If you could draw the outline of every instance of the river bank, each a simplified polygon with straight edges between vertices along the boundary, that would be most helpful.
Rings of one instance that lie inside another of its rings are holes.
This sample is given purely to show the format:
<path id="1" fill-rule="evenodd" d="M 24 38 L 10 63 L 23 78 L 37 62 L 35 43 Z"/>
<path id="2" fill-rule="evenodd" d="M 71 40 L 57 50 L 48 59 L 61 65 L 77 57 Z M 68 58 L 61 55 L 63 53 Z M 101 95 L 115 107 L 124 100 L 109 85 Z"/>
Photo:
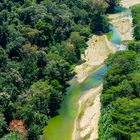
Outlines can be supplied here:
<path id="1" fill-rule="evenodd" d="M 90 39 L 88 43 L 89 46 L 85 52 L 86 53 L 82 55 L 82 59 L 86 61 L 86 62 L 81 65 L 76 66 L 76 70 L 78 71 L 77 76 L 77 80 L 75 77 L 73 80 L 70 87 L 69 87 L 67 91 L 67 95 L 64 97 L 64 101 L 62 103 L 59 112 L 58 110 L 58 115 L 50 120 L 44 130 L 44 135 L 42 136 L 42 140 L 76 140 L 80 137 L 80 140 L 87 140 L 91 139 L 92 140 L 98 138 L 98 121 L 100 113 L 100 94 L 102 89 L 99 85 L 103 82 L 103 76 L 107 69 L 105 66 L 102 67 L 98 69 L 97 68 L 101 63 L 101 66 L 110 53 L 114 51 L 115 53 L 116 49 L 112 51 L 112 49 L 114 46 L 112 42 L 109 42 L 106 35 L 102 35 L 104 36 L 94 36 Z M 93 71 L 93 69 L 96 69 L 96 71 Z M 116 37 L 116 33 L 114 36 Z M 125 26 L 125 24 L 122 25 Z M 121 34 L 120 32 L 119 35 Z M 94 56 L 92 55 L 95 54 Z"/>
<path id="2" fill-rule="evenodd" d="M 132 17 L 130 16 L 126 16 L 126 13 L 124 12 L 120 13 L 112 14 L 109 15 L 110 22 L 115 29 L 117 30 L 121 37 L 122 41 L 131 40 L 133 39 L 133 35 L 132 24 Z M 131 12 L 127 10 L 127 11 L 131 13 Z"/>
<path id="3" fill-rule="evenodd" d="M 87 49 L 86 49 L 84 54 L 82 54 L 81 59 L 86 62 L 76 66 L 75 68 L 76 78 L 79 83 L 82 83 L 87 77 L 90 72 L 91 71 L 92 71 L 98 68 L 104 63 L 105 59 L 107 59 L 108 55 L 112 53 L 115 53 L 116 49 L 113 46 L 109 41 L 106 35 L 100 35 L 102 36 L 97 35 L 93 35 L 89 40 L 87 43 L 88 46 Z"/>
<path id="4" fill-rule="evenodd" d="M 88 91 L 80 98 L 78 102 L 78 107 L 79 105 L 77 116 L 75 120 L 74 127 L 73 135 L 72 140 L 93 140 L 98 139 L 98 121 L 100 113 L 100 94 L 102 90 L 102 86 L 101 84 L 100 88 L 94 88 Z M 116 30 L 120 36 L 122 42 L 123 41 L 132 40 L 133 38 L 132 30 L 133 32 L 132 25 L 132 18 L 130 13 L 128 14 L 127 14 L 124 12 L 120 13 L 114 14 L 109 15 L 109 18 L 112 25 Z M 106 50 L 108 49 L 102 51 L 104 55 L 103 57 L 100 57 L 100 53 L 97 50 L 101 44 L 99 45 L 94 45 L 96 44 L 95 42 L 91 45 L 92 44 L 88 44 L 89 46 L 85 52 L 86 57 L 88 57 L 88 59 L 84 59 L 87 61 L 84 63 L 89 63 L 88 68 L 91 67 L 95 66 L 94 63 L 91 63 L 95 60 L 94 56 L 88 56 L 87 50 L 90 50 L 90 53 L 95 54 L 99 56 L 95 58 L 98 59 L 96 64 L 100 64 L 100 62 L 104 63 L 103 62 L 108 55 L 108 54 Z M 84 80 L 88 74 L 86 74 L 85 69 L 87 68 L 81 68 L 81 71 L 84 70 L 84 73 L 81 73 L 80 70 L 76 72 L 79 72 L 79 75 L 77 73 L 77 77 L 78 81 L 82 82 L 82 80 Z M 121 2 L 124 7 L 127 8 L 135 4 L 140 3 L 140 1 L 138 2 L 137 0 L 132 2 L 123 0 L 122 2 Z M 104 43 L 107 44 L 105 43 L 109 44 L 106 46 L 111 51 L 110 46 L 113 46 L 109 41 L 105 39 Z M 93 46 L 96 51 L 93 52 L 91 48 Z M 81 80 L 78 79 L 83 76 L 83 79 Z M 80 67 L 84 67 L 82 66 L 77 66 Z M 104 49 L 105 47 L 105 46 L 103 47 Z M 80 74 L 82 75 L 80 76 L 79 76 Z M 92 103 L 91 101 L 92 99 Z"/>
<path id="5" fill-rule="evenodd" d="M 79 116 L 78 114 L 76 118 L 77 121 L 75 121 L 73 134 L 72 136 L 72 140 L 77 140 L 86 139 L 93 140 L 98 138 L 98 119 L 100 115 L 100 94 L 98 93 L 101 93 L 103 86 L 102 84 L 98 86 L 98 87 L 90 89 L 89 91 L 85 91 L 87 92 L 79 99 L 78 104 L 79 107 L 78 112 Z M 81 121 L 78 121 L 79 120 Z"/>
<path id="6" fill-rule="evenodd" d="M 86 61 L 80 65 L 78 65 L 75 67 L 76 77 L 78 82 L 81 83 L 87 78 L 88 74 L 90 71 L 104 63 L 104 61 L 108 56 L 111 53 L 115 53 L 116 51 L 116 50 L 112 44 L 109 41 L 106 35 L 100 35 L 102 36 L 94 35 L 89 39 L 89 40 L 87 43 L 88 46 L 84 53 L 81 57 L 82 61 Z M 121 13 L 110 14 L 109 16 L 110 22 L 116 29 L 120 35 L 122 39 L 122 41 L 131 40 L 133 40 L 132 20 L 132 18 L 131 16 L 127 17 L 125 12 L 123 12 Z M 122 0 L 121 3 L 122 7 L 127 8 L 128 8 L 136 4 L 140 3 L 140 1 L 138 0 L 132 0 L 134 1 L 128 0 Z M 128 12 L 130 12 L 129 10 Z"/>

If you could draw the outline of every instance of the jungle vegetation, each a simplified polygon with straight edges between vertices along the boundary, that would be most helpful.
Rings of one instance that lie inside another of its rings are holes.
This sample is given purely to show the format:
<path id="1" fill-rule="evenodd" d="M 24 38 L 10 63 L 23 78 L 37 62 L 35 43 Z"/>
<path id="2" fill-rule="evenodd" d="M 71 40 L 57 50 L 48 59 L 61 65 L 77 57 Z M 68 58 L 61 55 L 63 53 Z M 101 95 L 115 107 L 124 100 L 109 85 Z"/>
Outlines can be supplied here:
<path id="1" fill-rule="evenodd" d="M 140 138 L 140 33 L 140 5 L 137 5 L 132 7 L 132 12 L 134 31 L 134 40 L 129 42 L 128 45 L 128 50 L 126 51 L 117 52 L 117 53 L 113 55 L 108 58 L 107 62 L 106 62 L 109 68 L 105 76 L 104 88 L 103 93 L 101 96 L 101 101 L 102 105 L 101 110 L 101 115 L 99 125 L 99 139 L 102 140 L 139 140 Z"/>
<path id="2" fill-rule="evenodd" d="M 57 114 L 57 109 L 59 108 L 65 94 L 65 90 L 68 86 L 67 81 L 73 77 L 73 67 L 79 62 L 81 54 L 87 46 L 86 43 L 91 34 L 99 34 L 108 32 L 109 28 L 107 13 L 114 8 L 114 6 L 118 5 L 118 0 L 103 0 L 99 1 L 87 0 L 1 0 L 0 3 L 0 139 L 5 140 L 14 140 L 16 136 L 21 139 L 37 140 L 42 133 L 43 127 L 47 124 L 49 119 Z M 19 136 L 19 129 L 26 135 Z M 26 127 L 28 135 L 24 132 Z M 14 127 L 19 125 L 21 127 L 19 128 Z M 9 125 L 11 126 L 9 130 Z"/>

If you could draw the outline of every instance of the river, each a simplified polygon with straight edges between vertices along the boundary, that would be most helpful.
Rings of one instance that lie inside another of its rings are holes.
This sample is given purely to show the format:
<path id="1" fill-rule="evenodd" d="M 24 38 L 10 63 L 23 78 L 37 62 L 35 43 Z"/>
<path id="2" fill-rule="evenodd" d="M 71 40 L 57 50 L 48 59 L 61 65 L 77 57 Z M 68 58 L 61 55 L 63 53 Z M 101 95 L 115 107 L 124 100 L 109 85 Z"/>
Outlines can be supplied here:
<path id="1" fill-rule="evenodd" d="M 107 70 L 107 68 L 106 66 L 102 66 L 97 70 L 90 73 L 86 80 L 80 84 L 77 82 L 75 78 L 73 78 L 70 82 L 70 86 L 67 90 L 66 94 L 62 103 L 59 111 L 59 115 L 49 120 L 48 125 L 44 128 L 44 132 L 42 138 L 40 139 L 45 140 L 71 140 L 72 136 L 74 121 L 77 114 L 78 108 L 78 101 L 80 97 L 90 89 L 96 87 L 102 83 L 103 83 L 103 76 Z M 114 45 L 115 46 L 119 48 L 117 49 L 123 50 L 126 48 L 124 47 L 126 46 L 122 45 L 122 40 L 120 35 L 117 30 L 113 27 L 111 25 L 110 30 L 110 31 L 112 35 L 110 40 Z M 128 13 L 128 10 L 126 10 L 122 12 L 124 12 L 126 13 L 126 17 L 128 17 L 131 15 L 129 11 Z"/>

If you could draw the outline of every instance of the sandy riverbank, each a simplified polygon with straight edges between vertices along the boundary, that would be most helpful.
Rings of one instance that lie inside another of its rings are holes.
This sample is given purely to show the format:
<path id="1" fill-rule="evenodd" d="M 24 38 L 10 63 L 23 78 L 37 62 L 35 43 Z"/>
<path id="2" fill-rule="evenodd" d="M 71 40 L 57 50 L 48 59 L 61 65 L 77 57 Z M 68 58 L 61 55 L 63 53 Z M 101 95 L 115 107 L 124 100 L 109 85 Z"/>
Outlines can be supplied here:
<path id="1" fill-rule="evenodd" d="M 100 85 L 99 87 L 91 89 L 80 98 L 78 104 L 78 112 L 74 125 L 74 129 L 72 137 L 72 140 L 97 140 L 98 138 L 98 121 L 100 114 L 100 94 L 102 90 L 103 86 L 104 85 Z M 103 36 L 94 36 L 89 40 L 87 49 L 82 57 L 83 60 L 85 60 L 85 63 L 81 65 L 77 66 L 75 70 L 77 74 L 77 79 L 80 83 L 81 82 L 88 76 L 88 72 L 98 65 L 102 64 L 111 52 L 117 51 L 112 49 L 112 46 L 105 35 Z M 122 14 L 113 14 L 109 16 L 111 22 L 113 26 L 117 29 L 120 34 L 122 38 L 122 40 L 131 40 L 133 39 L 132 34 L 132 19 L 129 17 L 125 17 L 124 13 L 120 13 Z M 122 5 L 127 8 L 136 4 L 140 3 L 140 0 L 122 0 Z"/>
<path id="2" fill-rule="evenodd" d="M 121 12 L 123 13 L 111 14 L 110 13 L 109 18 L 112 24 L 117 30 L 120 34 L 122 38 L 123 42 L 125 40 L 133 40 L 133 34 L 132 25 L 133 27 L 132 22 L 132 18 L 131 16 L 127 17 L 126 18 L 126 14 L 125 12 Z M 140 4 L 140 0 L 122 0 L 121 3 L 122 7 L 127 8 L 128 8 L 134 5 L 139 4 Z"/>
<path id="3" fill-rule="evenodd" d="M 140 0 L 122 0 L 121 3 L 122 6 L 126 8 L 128 8 L 134 5 L 139 4 L 140 4 Z"/>
<path id="4" fill-rule="evenodd" d="M 131 16 L 127 17 L 126 18 L 126 14 L 125 12 L 121 12 L 123 13 L 111 14 L 109 16 L 110 22 L 113 26 L 114 27 L 116 28 L 120 35 L 123 41 L 126 40 L 132 40 L 133 38 L 132 22 L 132 20 Z"/>
<path id="5" fill-rule="evenodd" d="M 107 58 L 110 53 L 115 52 L 115 48 L 113 48 L 113 47 L 108 40 L 106 36 L 106 35 L 99 36 L 95 35 L 93 35 L 92 38 L 90 38 L 88 42 L 87 41 L 88 46 L 86 50 L 85 49 L 85 54 L 82 55 L 82 60 L 86 61 L 80 65 L 76 66 L 75 70 L 76 74 L 77 81 L 80 83 L 84 81 L 87 77 L 90 71 L 96 68 L 97 68 L 103 64 L 105 59 Z"/>
<path id="6" fill-rule="evenodd" d="M 88 140 L 86 139 L 90 140 L 94 140 L 98 138 L 98 121 L 100 113 L 100 94 L 102 90 L 103 86 L 104 85 L 101 85 L 95 88 L 91 89 L 84 94 L 79 100 L 78 105 L 79 105 L 77 118 L 76 118 L 74 126 L 73 137 L 72 135 L 72 140 Z"/>

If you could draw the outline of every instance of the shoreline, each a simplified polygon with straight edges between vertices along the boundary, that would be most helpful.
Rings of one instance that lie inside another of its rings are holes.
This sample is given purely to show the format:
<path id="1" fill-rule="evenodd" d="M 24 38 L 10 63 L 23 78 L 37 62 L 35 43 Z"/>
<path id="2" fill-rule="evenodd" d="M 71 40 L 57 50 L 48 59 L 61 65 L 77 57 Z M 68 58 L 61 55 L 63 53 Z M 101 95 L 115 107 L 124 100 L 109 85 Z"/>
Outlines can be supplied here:
<path id="1" fill-rule="evenodd" d="M 74 122 L 74 130 L 72 134 L 72 140 L 81 140 L 81 138 L 90 137 L 90 140 L 93 140 L 98 138 L 97 133 L 98 135 L 98 128 L 97 130 L 98 125 L 98 121 L 100 113 L 100 94 L 103 88 L 103 84 L 100 84 L 98 87 L 90 89 L 91 90 L 86 91 L 86 93 L 82 96 L 80 98 L 78 102 L 78 112 Z M 81 133 L 77 132 L 81 129 L 82 129 L 82 131 Z M 93 122 L 94 120 L 94 123 L 91 123 L 91 121 Z M 88 117 L 87 119 L 87 115 L 88 113 Z M 96 105 L 96 109 L 95 107 Z M 90 130 L 91 128 L 91 132 Z M 94 131 L 95 130 L 97 131 Z"/>
<path id="2" fill-rule="evenodd" d="M 76 78 L 79 83 L 81 83 L 88 77 L 88 73 L 93 69 L 101 65 L 108 56 L 111 53 L 115 53 L 116 51 L 115 49 L 108 39 L 106 35 L 93 35 L 87 42 L 88 47 L 86 48 L 85 53 L 81 55 L 81 59 L 85 61 L 85 62 L 80 65 L 77 65 L 75 68 Z M 109 17 L 113 26 L 117 29 L 121 36 L 123 41 L 128 40 L 132 40 L 133 38 L 132 30 L 130 30 L 132 23 L 131 19 L 129 17 L 125 18 L 124 19 L 125 15 L 124 13 L 119 13 L 114 14 L 110 14 Z M 121 0 L 121 4 L 123 7 L 128 9 L 130 7 L 137 4 L 140 4 L 140 0 L 132 0 L 134 1 L 128 0 Z"/>
<path id="3" fill-rule="evenodd" d="M 88 91 L 83 95 L 81 97 L 78 102 L 78 112 L 76 117 L 74 121 L 74 127 L 72 135 L 72 140 L 83 140 L 86 136 L 86 139 L 90 140 L 94 140 L 98 139 L 98 122 L 100 114 L 100 94 L 103 88 L 103 84 L 96 88 L 93 88 Z M 123 41 L 127 40 L 131 40 L 133 39 L 132 32 L 132 22 L 130 18 L 130 17 L 122 15 L 124 14 L 122 13 L 120 14 L 114 14 L 110 15 L 112 19 L 113 22 L 112 23 L 113 25 L 121 35 Z M 122 0 L 121 3 L 123 7 L 128 8 L 136 4 L 140 3 L 140 1 L 138 0 L 130 1 Z M 84 76 L 83 79 L 79 80 L 77 77 L 79 83 L 83 82 L 86 78 L 88 76 L 88 72 L 80 75 Z M 91 105 L 89 106 L 87 106 L 87 101 L 91 99 L 93 99 L 93 101 Z M 94 65 L 90 65 L 90 67 L 94 68 Z M 111 45 L 108 45 L 108 48 L 110 48 Z M 89 48 L 92 46 L 88 45 Z M 87 124 L 90 122 L 90 123 L 88 126 Z M 109 40 L 108 43 L 110 43 Z M 94 114 L 91 113 L 95 112 L 94 113 Z M 84 105 L 84 110 L 83 108 Z M 82 110 L 82 115 L 81 113 Z M 108 56 L 107 54 L 106 56 Z M 88 63 L 87 61 L 86 63 Z M 93 123 L 92 121 L 93 119 Z M 105 58 L 104 59 L 105 61 Z M 84 75 L 85 74 L 87 75 Z M 93 110 L 90 110 L 91 109 Z M 82 119 L 83 118 L 85 119 Z M 81 127 L 82 126 L 84 127 Z"/>
<path id="4" fill-rule="evenodd" d="M 95 69 L 95 70 L 102 66 L 103 65 L 105 60 L 110 55 L 108 54 L 115 53 L 116 51 L 116 50 L 113 46 L 109 41 L 107 37 L 107 35 L 100 35 L 102 36 L 97 35 L 93 35 L 89 40 L 87 43 L 88 47 L 86 49 L 84 54 L 82 54 L 81 59 L 85 61 L 85 62 L 81 64 L 76 66 L 74 72 L 75 70 L 76 76 L 75 74 L 76 80 L 79 82 L 77 83 L 82 83 L 88 76 L 91 71 Z"/>
<path id="5" fill-rule="evenodd" d="M 110 14 L 109 17 L 110 22 L 115 29 L 117 30 L 120 35 L 122 39 L 122 41 L 131 40 L 133 39 L 132 24 L 133 24 L 132 22 L 132 18 L 130 16 L 126 15 L 125 11 L 123 11 L 120 13 Z"/>

